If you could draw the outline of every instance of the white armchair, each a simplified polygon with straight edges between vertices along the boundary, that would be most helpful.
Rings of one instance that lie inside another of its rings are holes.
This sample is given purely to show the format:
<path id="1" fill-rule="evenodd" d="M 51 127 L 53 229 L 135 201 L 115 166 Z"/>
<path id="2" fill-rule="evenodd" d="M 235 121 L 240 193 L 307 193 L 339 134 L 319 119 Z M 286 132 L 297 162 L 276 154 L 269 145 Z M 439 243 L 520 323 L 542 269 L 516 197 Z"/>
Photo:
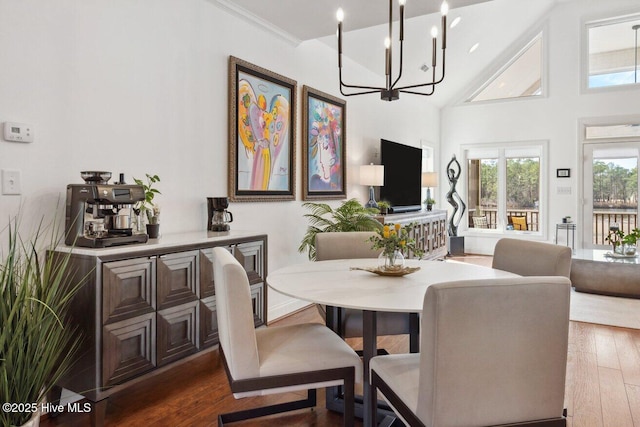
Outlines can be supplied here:
<path id="1" fill-rule="evenodd" d="M 307 399 L 220 415 L 218 417 L 218 425 L 287 411 L 316 406 L 316 388 L 343 385 L 345 403 L 344 426 L 352 426 L 354 422 L 354 383 L 362 379 L 362 365 L 359 357 L 341 338 L 325 326 L 316 323 L 254 329 L 254 322 L 249 282 L 244 269 L 228 250 L 217 246 L 213 249 L 214 265 L 214 276 L 220 344 L 219 351 L 225 367 L 231 390 L 236 398 L 301 390 L 308 390 Z"/>
<path id="2" fill-rule="evenodd" d="M 570 280 L 563 277 L 523 277 L 517 278 L 448 282 L 430 286 L 425 296 L 421 321 L 422 348 L 420 354 L 378 356 L 371 359 L 371 382 L 375 399 L 377 387 L 401 418 L 410 426 L 450 427 L 503 426 L 516 426 L 558 427 L 567 425 L 563 410 L 568 343 Z"/>

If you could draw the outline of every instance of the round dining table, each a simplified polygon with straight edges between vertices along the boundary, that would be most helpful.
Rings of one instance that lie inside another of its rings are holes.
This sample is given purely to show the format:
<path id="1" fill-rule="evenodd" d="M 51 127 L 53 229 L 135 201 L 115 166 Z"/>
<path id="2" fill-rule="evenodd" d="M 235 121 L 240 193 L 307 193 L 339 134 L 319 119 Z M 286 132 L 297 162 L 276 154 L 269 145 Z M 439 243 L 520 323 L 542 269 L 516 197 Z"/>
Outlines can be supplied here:
<path id="1" fill-rule="evenodd" d="M 424 297 L 427 289 L 431 284 L 460 280 L 517 277 L 515 274 L 482 266 L 453 261 L 405 260 L 405 267 L 420 268 L 415 272 L 402 276 L 379 275 L 366 270 L 377 268 L 378 259 L 345 259 L 302 263 L 278 269 L 268 274 L 267 283 L 270 288 L 282 294 L 298 299 L 331 307 L 351 308 L 363 311 L 363 408 L 356 407 L 356 414 L 362 414 L 365 427 L 373 424 L 368 406 L 375 402 L 371 395 L 371 388 L 369 382 L 369 360 L 377 354 L 376 312 L 397 312 L 418 313 L 422 311 Z M 331 399 L 327 395 L 327 406 L 331 409 L 340 409 L 336 406 L 332 406 Z"/>

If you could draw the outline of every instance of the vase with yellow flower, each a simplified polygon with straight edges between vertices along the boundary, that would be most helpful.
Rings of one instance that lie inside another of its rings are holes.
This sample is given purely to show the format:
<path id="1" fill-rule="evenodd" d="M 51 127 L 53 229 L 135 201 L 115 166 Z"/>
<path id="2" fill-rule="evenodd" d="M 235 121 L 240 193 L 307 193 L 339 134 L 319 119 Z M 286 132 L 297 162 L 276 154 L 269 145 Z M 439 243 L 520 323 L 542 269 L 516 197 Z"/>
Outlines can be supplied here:
<path id="1" fill-rule="evenodd" d="M 410 237 L 410 232 L 415 226 L 415 224 L 410 224 L 404 227 L 400 224 L 387 224 L 370 239 L 373 249 L 382 249 L 379 259 L 379 269 L 387 271 L 393 271 L 402 270 L 404 267 L 405 256 L 411 254 L 419 259 L 423 255 L 423 251 L 417 247 L 414 239 Z"/>

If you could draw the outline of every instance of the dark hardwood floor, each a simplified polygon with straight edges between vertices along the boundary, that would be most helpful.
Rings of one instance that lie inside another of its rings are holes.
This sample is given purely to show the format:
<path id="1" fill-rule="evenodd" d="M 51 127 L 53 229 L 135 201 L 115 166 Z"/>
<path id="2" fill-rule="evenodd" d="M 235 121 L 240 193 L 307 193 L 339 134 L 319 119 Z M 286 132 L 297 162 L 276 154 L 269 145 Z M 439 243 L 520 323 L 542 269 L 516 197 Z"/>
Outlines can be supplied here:
<path id="1" fill-rule="evenodd" d="M 571 321 L 565 400 L 569 427 L 640 427 L 640 330 L 626 329 Z M 232 396 L 216 349 L 153 378 L 139 383 L 110 397 L 106 414 L 106 426 L 217 426 L 217 414 L 267 404 L 297 399 L 305 395 L 300 393 L 251 398 L 236 400 Z M 315 410 L 301 410 L 285 415 L 278 415 L 254 421 L 234 424 L 240 426 L 340 426 L 343 417 L 324 409 L 324 390 L 318 393 L 318 405 Z M 64 426 L 89 426 L 89 415 L 67 413 L 41 422 L 41 427 Z M 311 307 L 274 323 L 278 325 L 306 322 L 322 322 L 315 308 Z M 408 351 L 408 337 L 380 337 L 378 345 L 393 353 Z M 490 257 L 468 257 L 465 261 L 490 266 Z M 358 349 L 361 344 L 360 339 L 349 339 L 348 343 Z M 358 421 L 355 426 L 363 425 Z"/>

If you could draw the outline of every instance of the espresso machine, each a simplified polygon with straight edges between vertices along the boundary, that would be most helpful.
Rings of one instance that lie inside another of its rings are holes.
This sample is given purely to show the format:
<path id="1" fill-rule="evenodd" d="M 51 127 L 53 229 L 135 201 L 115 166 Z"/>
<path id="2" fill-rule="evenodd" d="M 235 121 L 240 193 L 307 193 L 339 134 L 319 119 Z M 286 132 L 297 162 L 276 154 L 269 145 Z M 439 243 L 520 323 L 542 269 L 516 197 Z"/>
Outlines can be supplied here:
<path id="1" fill-rule="evenodd" d="M 134 207 L 136 203 L 145 200 L 144 188 L 140 185 L 108 184 L 112 173 L 106 172 L 85 171 L 80 173 L 86 184 L 67 184 L 65 234 L 65 244 L 70 245 L 95 248 L 99 248 L 136 243 L 145 243 L 149 239 L 147 234 L 133 232 L 131 219 L 136 215 Z"/>
<path id="2" fill-rule="evenodd" d="M 226 210 L 230 204 L 227 197 L 207 197 L 208 215 L 208 223 L 207 230 L 212 231 L 229 231 L 230 228 L 228 224 L 233 221 L 233 217 L 232 213 Z"/>

